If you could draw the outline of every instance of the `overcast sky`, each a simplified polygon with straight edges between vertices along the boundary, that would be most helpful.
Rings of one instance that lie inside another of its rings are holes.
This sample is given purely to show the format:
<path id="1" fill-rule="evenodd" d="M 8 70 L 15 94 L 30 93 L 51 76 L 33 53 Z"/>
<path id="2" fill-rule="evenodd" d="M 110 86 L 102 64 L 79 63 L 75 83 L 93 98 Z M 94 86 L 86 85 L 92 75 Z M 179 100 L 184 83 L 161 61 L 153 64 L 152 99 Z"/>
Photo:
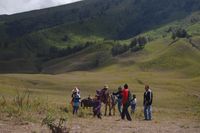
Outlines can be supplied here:
<path id="1" fill-rule="evenodd" d="M 47 7 L 55 6 L 74 2 L 79 1 L 81 0 L 0 0 L 0 14 L 12 14 L 21 12 L 28 11 L 36 9 L 41 9 Z"/>

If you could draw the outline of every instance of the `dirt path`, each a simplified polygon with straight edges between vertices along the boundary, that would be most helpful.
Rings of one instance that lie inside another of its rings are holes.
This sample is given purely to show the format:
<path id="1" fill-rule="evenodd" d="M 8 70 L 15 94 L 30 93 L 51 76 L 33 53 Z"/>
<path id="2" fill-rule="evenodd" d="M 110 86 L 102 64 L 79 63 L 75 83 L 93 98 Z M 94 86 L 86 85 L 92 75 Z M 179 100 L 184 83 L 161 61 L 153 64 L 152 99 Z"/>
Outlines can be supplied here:
<path id="1" fill-rule="evenodd" d="M 73 118 L 71 122 L 70 120 L 67 124 L 67 125 L 70 129 L 70 133 L 146 133 L 195 133 L 199 133 L 200 131 L 200 124 L 199 122 L 183 120 L 162 121 L 157 121 L 155 120 L 151 121 L 135 120 L 131 122 L 125 121 L 120 120 L 119 117 L 103 117 L 103 119 L 102 120 L 95 118 L 89 117 L 91 118 Z M 41 127 L 41 125 L 39 124 L 26 123 L 22 124 L 14 123 L 7 121 L 0 121 L 0 133 L 34 133 L 32 132 L 41 133 L 49 133 L 50 131 L 45 127 Z"/>
<path id="2" fill-rule="evenodd" d="M 164 122 L 153 120 L 154 121 L 150 121 L 136 120 L 131 122 L 125 121 L 123 121 L 116 117 L 105 117 L 101 120 L 95 119 L 94 118 L 86 119 L 82 119 L 78 118 L 78 120 L 73 120 L 73 122 L 71 124 L 71 132 L 74 133 L 146 133 L 144 132 L 149 133 L 200 133 L 200 123 L 198 122 L 193 122 L 184 120 L 174 121 L 162 121 Z"/>

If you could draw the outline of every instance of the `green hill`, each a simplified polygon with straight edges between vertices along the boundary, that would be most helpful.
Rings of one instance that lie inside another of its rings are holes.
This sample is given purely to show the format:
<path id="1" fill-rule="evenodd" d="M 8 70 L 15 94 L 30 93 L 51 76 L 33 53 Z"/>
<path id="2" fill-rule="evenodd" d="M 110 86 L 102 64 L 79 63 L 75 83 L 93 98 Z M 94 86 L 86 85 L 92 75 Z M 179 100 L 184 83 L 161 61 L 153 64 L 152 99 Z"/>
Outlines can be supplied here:
<path id="1" fill-rule="evenodd" d="M 51 28 L 57 26 L 61 26 L 63 30 L 63 25 L 65 25 L 64 29 L 70 31 L 78 32 L 80 35 L 80 28 L 84 29 L 81 34 L 90 34 L 100 35 L 104 37 L 119 38 L 129 38 L 137 34 L 159 26 L 187 16 L 192 12 L 200 10 L 200 2 L 197 0 L 176 0 L 172 1 L 168 0 L 109 0 L 105 1 L 97 0 L 84 0 L 76 3 L 63 6 L 30 12 L 9 16 L 2 19 L 6 28 L 7 35 L 13 37 L 18 37 L 22 35 L 43 29 Z"/>
<path id="2" fill-rule="evenodd" d="M 37 73 L 41 72 L 48 73 L 58 73 L 77 70 L 85 70 L 98 69 L 116 63 L 116 57 L 111 54 L 112 47 L 119 44 L 124 45 L 129 45 L 133 37 L 138 36 L 146 36 L 150 41 L 163 38 L 168 38 L 167 41 L 171 41 L 169 37 L 172 33 L 168 30 L 180 27 L 186 29 L 188 33 L 194 37 L 198 37 L 200 32 L 198 29 L 200 20 L 199 15 L 200 4 L 199 0 L 176 0 L 172 1 L 168 0 L 109 0 L 105 1 L 97 0 L 85 0 L 83 1 L 57 7 L 17 14 L 0 16 L 0 73 L 14 73 L 18 72 L 29 73 Z M 150 60 L 148 64 L 152 64 Z M 145 65 L 145 63 L 140 65 Z"/>

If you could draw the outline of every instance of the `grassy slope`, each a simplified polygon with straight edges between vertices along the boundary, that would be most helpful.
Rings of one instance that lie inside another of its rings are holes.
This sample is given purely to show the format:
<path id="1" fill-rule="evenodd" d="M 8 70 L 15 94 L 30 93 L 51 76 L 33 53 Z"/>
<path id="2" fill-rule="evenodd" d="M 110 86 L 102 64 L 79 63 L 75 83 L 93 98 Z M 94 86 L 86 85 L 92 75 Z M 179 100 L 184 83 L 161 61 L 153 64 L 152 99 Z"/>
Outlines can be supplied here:
<path id="1" fill-rule="evenodd" d="M 66 96 L 69 102 L 71 90 L 74 86 L 79 86 L 81 89 L 81 93 L 82 97 L 95 94 L 95 90 L 101 88 L 105 83 L 109 84 L 111 91 L 114 91 L 120 85 L 127 83 L 130 85 L 131 90 L 137 95 L 138 100 L 139 112 L 142 106 L 142 99 L 144 84 L 150 84 L 154 92 L 154 110 L 156 118 L 189 118 L 199 119 L 200 104 L 199 102 L 200 92 L 199 90 L 200 74 L 198 69 L 200 65 L 199 58 L 200 60 L 200 51 L 192 47 L 184 38 L 171 45 L 169 39 L 162 39 L 149 43 L 144 50 L 137 53 L 127 53 L 116 58 L 117 63 L 105 67 L 101 67 L 95 70 L 89 71 L 84 71 L 70 72 L 63 74 L 54 75 L 36 74 L 33 75 L 29 74 L 0 74 L 0 89 L 1 95 L 13 95 L 17 87 L 18 88 L 29 88 L 34 96 L 48 97 L 50 101 L 62 104 L 66 104 Z M 200 41 L 198 37 L 194 38 L 194 40 L 197 44 Z M 76 58 L 82 58 L 81 52 Z"/>
<path id="2" fill-rule="evenodd" d="M 16 89 L 23 90 L 23 88 L 28 88 L 31 90 L 33 97 L 41 97 L 49 99 L 50 102 L 54 102 L 65 105 L 66 103 L 66 96 L 69 102 L 71 90 L 74 86 L 79 86 L 81 89 L 81 94 L 84 98 L 89 94 L 94 95 L 96 89 L 101 88 L 105 83 L 109 84 L 112 91 L 116 89 L 121 84 L 128 83 L 132 91 L 137 94 L 139 110 L 142 108 L 142 99 L 144 84 L 150 84 L 154 92 L 154 111 L 157 118 L 161 117 L 174 119 L 175 118 L 191 118 L 200 119 L 200 105 L 199 101 L 200 93 L 199 87 L 200 77 L 200 73 L 199 69 L 200 65 L 199 58 L 200 60 L 200 51 L 192 46 L 186 39 L 180 39 L 171 45 L 168 45 L 171 43 L 170 34 L 165 35 L 167 29 L 171 26 L 176 26 L 180 24 L 179 21 L 158 29 L 144 34 L 157 39 L 146 45 L 145 49 L 136 53 L 132 53 L 128 52 L 113 59 L 102 67 L 95 67 L 95 69 L 90 70 L 93 66 L 98 56 L 99 49 L 86 49 L 78 53 L 65 57 L 52 60 L 43 64 L 46 68 L 42 72 L 48 72 L 59 73 L 66 72 L 66 73 L 54 75 L 44 74 L 0 74 L 0 95 L 13 96 L 15 93 Z M 84 32 L 83 35 L 73 34 L 69 35 L 71 39 L 69 42 L 59 42 L 64 35 L 69 33 L 59 28 L 47 29 L 48 35 L 45 30 L 39 32 L 39 36 L 43 39 L 47 38 L 44 42 L 49 41 L 53 44 L 58 41 L 57 46 L 62 47 L 68 44 L 72 45 L 75 43 L 85 42 L 89 40 L 99 43 L 105 43 L 101 37 L 88 37 Z M 192 40 L 198 47 L 200 43 L 199 30 L 200 24 L 199 23 L 184 25 L 189 23 L 184 23 L 183 27 L 188 29 L 189 33 L 193 36 Z M 2 68 L 13 67 L 17 69 L 16 73 L 19 68 L 15 67 L 16 61 L 11 62 L 9 61 L 8 65 Z M 89 69 L 83 69 L 88 71 L 65 72 L 67 71 L 76 70 L 81 70 L 89 65 Z M 61 30 L 64 34 L 57 34 L 56 30 Z M 130 43 L 130 39 L 125 41 L 121 41 L 120 43 Z M 22 66 L 26 66 L 21 60 Z M 33 66 L 28 62 L 27 66 Z M 35 36 L 36 32 L 30 35 Z M 164 34 L 165 38 L 161 38 Z M 101 49 L 100 51 L 106 52 Z M 82 65 L 80 69 L 80 64 Z M 35 68 L 30 68 L 30 70 Z M 87 25 L 91 26 L 92 24 Z"/>
<path id="3" fill-rule="evenodd" d="M 68 57 L 62 57 L 62 59 L 56 59 L 43 63 L 39 62 L 35 55 L 38 47 L 41 54 L 44 48 L 44 51 L 48 51 L 47 48 L 49 44 L 55 46 L 62 48 L 72 46 L 79 44 L 84 44 L 87 42 L 91 42 L 95 44 L 102 44 L 100 43 L 106 44 L 103 38 L 98 36 L 89 36 L 84 33 L 80 33 L 74 34 L 72 33 L 76 31 L 67 31 L 65 25 L 57 27 L 39 31 L 40 32 L 35 32 L 29 35 L 28 39 L 22 39 L 16 42 L 20 44 L 14 44 L 6 49 L 1 49 L 1 57 L 4 57 L 4 53 L 9 58 L 16 58 L 18 59 L 9 60 L 11 59 L 0 61 L 1 67 L 1 72 L 22 72 L 21 66 L 23 66 L 23 72 L 38 72 L 38 66 L 43 68 L 43 72 L 57 73 L 56 68 L 59 68 L 61 73 L 62 72 L 76 70 L 86 70 L 92 68 L 90 60 L 88 63 L 83 60 L 78 61 L 80 59 L 75 55 L 71 55 Z M 199 11 L 193 14 L 182 20 L 171 23 L 145 33 L 139 35 L 145 36 L 149 36 L 148 37 L 155 40 L 164 37 L 164 39 L 169 38 L 172 34 L 166 31 L 170 28 L 181 27 L 187 29 L 188 33 L 194 37 L 198 37 L 200 35 L 200 31 L 198 30 L 200 26 Z M 87 52 L 82 52 L 82 56 L 87 57 L 84 59 L 88 61 L 88 60 L 95 57 L 98 51 L 91 51 L 91 56 L 87 56 L 89 51 L 83 50 Z M 111 45 L 119 43 L 126 44 L 130 44 L 131 39 L 127 40 L 113 41 Z M 79 25 L 78 28 L 76 25 L 71 27 L 77 27 L 77 29 L 84 28 L 84 25 Z M 29 45 L 30 40 L 34 40 L 33 45 Z M 61 40 L 66 36 L 68 37 L 67 41 Z M 70 59 L 71 60 L 65 61 L 63 59 Z M 82 63 L 82 66 L 78 67 L 77 66 Z M 74 62 L 79 61 L 78 65 Z M 67 64 L 63 62 L 72 62 Z M 13 45 L 20 46 L 17 48 Z M 68 65 L 75 63 L 75 65 Z M 91 25 L 88 25 L 91 29 Z M 32 51 L 29 51 L 31 47 Z M 16 51 L 22 51 L 19 53 Z M 17 63 L 19 65 L 13 65 Z M 26 57 L 25 59 L 22 57 Z M 30 48 L 26 47 L 29 46 Z M 83 31 L 85 30 L 80 30 Z M 71 69 L 74 68 L 76 69 Z"/>

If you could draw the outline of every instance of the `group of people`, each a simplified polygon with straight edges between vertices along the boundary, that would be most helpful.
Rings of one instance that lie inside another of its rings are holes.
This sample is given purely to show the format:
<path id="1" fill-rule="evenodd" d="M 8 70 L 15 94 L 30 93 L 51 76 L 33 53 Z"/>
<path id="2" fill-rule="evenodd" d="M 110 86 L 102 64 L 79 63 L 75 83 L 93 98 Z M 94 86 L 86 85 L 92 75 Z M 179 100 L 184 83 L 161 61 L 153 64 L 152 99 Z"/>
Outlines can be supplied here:
<path id="1" fill-rule="evenodd" d="M 122 119 L 125 119 L 125 115 L 127 119 L 127 120 L 131 121 L 132 120 L 128 110 L 129 106 L 131 106 L 131 112 L 134 113 L 136 108 L 136 97 L 133 93 L 133 95 L 131 98 L 131 93 L 128 88 L 128 86 L 129 85 L 125 84 L 123 90 L 121 86 L 119 87 L 118 88 L 118 92 L 112 94 L 115 95 L 116 95 L 118 99 L 117 98 L 118 110 L 120 114 Z"/>
<path id="2" fill-rule="evenodd" d="M 123 87 L 119 86 L 117 92 L 114 92 L 111 94 L 117 97 L 117 102 L 118 110 L 120 114 L 122 120 L 126 119 L 125 118 L 130 121 L 132 120 L 132 119 L 129 113 L 129 107 L 131 107 L 131 113 L 134 113 L 136 109 L 137 101 L 136 96 L 134 93 L 133 96 L 129 90 L 128 84 L 125 84 Z M 153 95 L 152 91 L 149 86 L 150 85 L 145 85 L 145 90 L 143 98 L 144 116 L 144 120 L 152 120 L 152 107 Z M 80 96 L 80 91 L 76 86 L 72 91 L 72 100 L 71 102 L 73 106 L 73 114 L 77 114 L 81 97 Z M 99 94 L 97 93 L 95 96 L 94 100 L 93 109 L 93 114 L 99 118 L 101 118 L 101 102 Z M 108 86 L 104 86 L 104 89 L 107 90 L 108 88 Z M 88 100 L 90 97 L 89 95 Z"/>
<path id="3" fill-rule="evenodd" d="M 129 85 L 125 84 L 123 89 L 121 86 L 118 88 L 118 92 L 112 94 L 114 95 L 118 96 L 117 97 L 118 110 L 120 114 L 122 119 L 125 119 L 125 117 L 130 121 L 132 120 L 128 110 L 129 106 L 131 106 L 131 113 L 134 113 L 136 109 L 137 101 L 136 96 L 135 94 L 131 95 L 131 93 L 128 88 L 128 86 Z M 152 91 L 149 86 L 150 85 L 145 85 L 145 90 L 143 100 L 144 114 L 145 120 L 152 120 L 152 107 L 153 95 Z"/>

